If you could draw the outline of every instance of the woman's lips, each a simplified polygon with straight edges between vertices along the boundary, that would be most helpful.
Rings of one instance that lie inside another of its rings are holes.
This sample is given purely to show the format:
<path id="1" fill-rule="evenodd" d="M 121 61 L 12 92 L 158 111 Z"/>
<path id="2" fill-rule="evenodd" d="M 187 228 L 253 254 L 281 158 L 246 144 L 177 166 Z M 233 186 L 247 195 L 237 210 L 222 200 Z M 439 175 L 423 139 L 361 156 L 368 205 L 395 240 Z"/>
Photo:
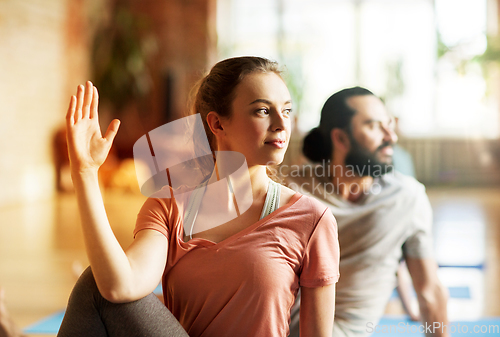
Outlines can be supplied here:
<path id="1" fill-rule="evenodd" d="M 283 140 L 279 140 L 279 139 L 277 140 L 273 140 L 265 142 L 265 144 L 273 146 L 277 148 L 281 149 L 285 147 L 285 141 Z"/>

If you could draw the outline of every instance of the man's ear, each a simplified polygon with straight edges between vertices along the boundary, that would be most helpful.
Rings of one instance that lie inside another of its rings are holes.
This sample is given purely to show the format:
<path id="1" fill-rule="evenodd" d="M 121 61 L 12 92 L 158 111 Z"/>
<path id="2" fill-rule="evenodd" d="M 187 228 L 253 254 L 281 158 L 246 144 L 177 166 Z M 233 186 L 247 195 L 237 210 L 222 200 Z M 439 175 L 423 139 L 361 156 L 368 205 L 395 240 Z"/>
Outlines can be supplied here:
<path id="1" fill-rule="evenodd" d="M 330 135 L 332 143 L 333 148 L 334 152 L 335 150 L 344 152 L 348 152 L 350 150 L 350 146 L 351 146 L 349 138 L 347 132 L 339 128 L 335 128 L 331 130 Z"/>
<path id="2" fill-rule="evenodd" d="M 207 115 L 206 121 L 213 134 L 216 136 L 220 135 L 224 130 L 222 125 L 220 116 L 214 111 L 210 111 Z"/>

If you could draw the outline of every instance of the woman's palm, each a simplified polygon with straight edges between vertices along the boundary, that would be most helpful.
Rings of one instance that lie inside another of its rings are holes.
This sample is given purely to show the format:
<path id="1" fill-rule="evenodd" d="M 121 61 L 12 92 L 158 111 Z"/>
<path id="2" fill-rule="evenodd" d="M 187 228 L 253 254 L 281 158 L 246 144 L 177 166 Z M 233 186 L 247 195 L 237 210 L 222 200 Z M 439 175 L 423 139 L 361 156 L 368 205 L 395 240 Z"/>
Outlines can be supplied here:
<path id="1" fill-rule="evenodd" d="M 87 82 L 84 88 L 81 84 L 78 88 L 76 96 L 72 96 L 66 118 L 67 120 L 67 129 L 68 147 L 71 165 L 72 170 L 80 171 L 84 171 L 88 169 L 97 170 L 104 162 L 108 154 L 115 136 L 118 130 L 119 124 L 119 120 L 113 120 L 110 124 L 104 137 L 102 136 L 98 120 L 98 92 L 91 82 Z"/>

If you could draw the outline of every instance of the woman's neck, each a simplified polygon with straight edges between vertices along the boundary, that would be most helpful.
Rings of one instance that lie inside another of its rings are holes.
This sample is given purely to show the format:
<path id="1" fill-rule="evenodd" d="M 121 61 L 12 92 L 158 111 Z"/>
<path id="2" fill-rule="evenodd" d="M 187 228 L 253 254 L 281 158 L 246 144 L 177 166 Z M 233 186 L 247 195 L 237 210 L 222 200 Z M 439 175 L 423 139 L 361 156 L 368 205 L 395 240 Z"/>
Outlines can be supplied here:
<path id="1" fill-rule="evenodd" d="M 209 184 L 216 182 L 216 181 L 230 177 L 230 183 L 233 189 L 240 191 L 239 195 L 248 195 L 248 190 L 251 186 L 251 191 L 254 203 L 264 199 L 267 192 L 269 182 L 269 178 L 266 171 L 267 166 L 261 165 L 256 165 L 248 167 L 248 175 L 240 169 L 236 169 L 233 165 L 229 165 L 226 158 L 219 157 L 216 161 L 214 170 L 209 180 Z M 227 169 L 231 167 L 233 169 Z"/>
<path id="2" fill-rule="evenodd" d="M 252 189 L 254 202 L 259 200 L 266 195 L 269 183 L 269 178 L 266 171 L 266 166 L 258 165 L 249 168 L 249 173 Z"/>

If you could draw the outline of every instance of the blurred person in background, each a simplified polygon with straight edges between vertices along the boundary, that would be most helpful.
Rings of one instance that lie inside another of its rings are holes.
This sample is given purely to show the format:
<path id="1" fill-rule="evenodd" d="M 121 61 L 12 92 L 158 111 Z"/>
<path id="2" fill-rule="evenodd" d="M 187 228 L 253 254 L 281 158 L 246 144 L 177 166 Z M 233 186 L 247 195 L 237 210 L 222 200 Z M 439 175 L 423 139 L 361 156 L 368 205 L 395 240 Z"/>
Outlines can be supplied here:
<path id="1" fill-rule="evenodd" d="M 341 249 L 340 270 L 341 275 L 336 290 L 336 305 L 333 336 L 368 336 L 382 316 L 388 301 L 397 283 L 397 272 L 401 260 L 405 260 L 416 292 L 422 321 L 431 325 L 435 322 L 447 325 L 447 291 L 438 280 L 431 239 L 432 212 L 424 186 L 411 177 L 393 170 L 393 146 L 397 140 L 392 119 L 381 100 L 368 90 L 360 87 L 354 87 L 337 92 L 327 100 L 321 112 L 320 124 L 304 138 L 303 154 L 318 166 L 306 165 L 287 172 L 289 186 L 307 195 L 313 196 L 327 205 L 337 219 Z M 299 336 L 299 296 L 292 310 L 291 337 Z M 448 336 L 446 331 L 436 329 L 428 336 Z"/>

